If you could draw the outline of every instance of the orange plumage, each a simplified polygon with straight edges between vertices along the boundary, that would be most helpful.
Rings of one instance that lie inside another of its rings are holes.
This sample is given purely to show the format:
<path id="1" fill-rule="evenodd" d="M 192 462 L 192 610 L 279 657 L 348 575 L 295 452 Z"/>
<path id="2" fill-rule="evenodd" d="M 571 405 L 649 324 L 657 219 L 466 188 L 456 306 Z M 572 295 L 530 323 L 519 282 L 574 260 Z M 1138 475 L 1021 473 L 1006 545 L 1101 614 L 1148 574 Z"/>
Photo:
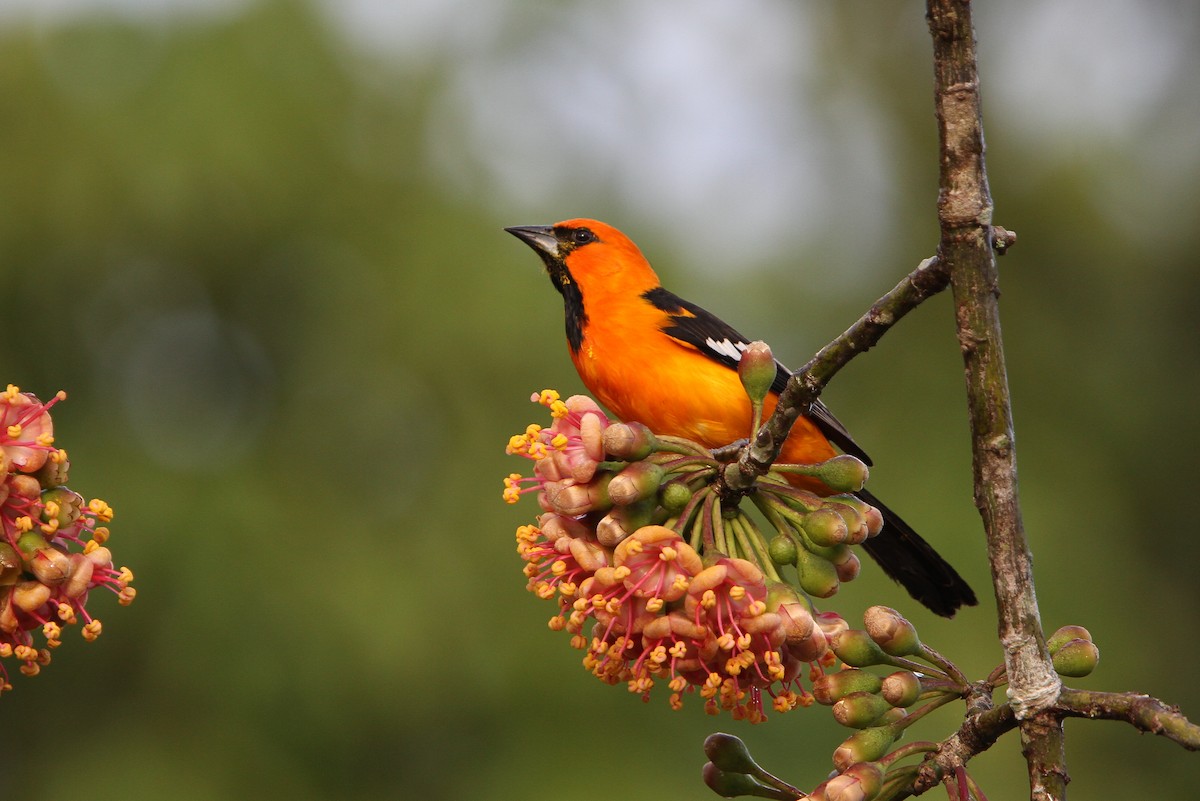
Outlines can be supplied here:
<path id="1" fill-rule="evenodd" d="M 526 226 L 506 229 L 530 245 L 541 257 L 564 302 L 569 354 L 584 384 L 618 419 L 639 421 L 658 433 L 686 437 L 713 449 L 751 435 L 751 407 L 735 368 L 747 339 L 711 313 L 666 291 L 639 248 L 616 228 L 591 219 L 571 219 L 548 226 Z M 885 526 L 878 536 L 864 542 L 864 548 L 916 598 L 940 614 L 951 616 L 960 605 L 976 603 L 973 593 L 957 573 L 901 519 L 865 491 L 862 497 L 884 513 Z M 846 430 L 819 401 L 808 415 L 797 420 L 780 454 L 780 462 L 816 463 L 836 455 L 836 446 L 871 463 Z M 771 414 L 788 371 L 780 365 L 774 390 L 764 402 L 764 414 Z M 806 488 L 828 492 L 818 481 L 801 479 Z"/>

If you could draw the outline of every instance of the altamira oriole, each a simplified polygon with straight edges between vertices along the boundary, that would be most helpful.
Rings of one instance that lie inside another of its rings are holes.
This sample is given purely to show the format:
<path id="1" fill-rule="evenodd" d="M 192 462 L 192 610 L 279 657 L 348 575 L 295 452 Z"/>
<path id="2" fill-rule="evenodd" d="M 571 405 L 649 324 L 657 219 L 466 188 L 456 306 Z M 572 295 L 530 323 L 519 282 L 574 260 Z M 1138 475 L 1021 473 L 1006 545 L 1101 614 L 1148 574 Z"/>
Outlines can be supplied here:
<path id="1" fill-rule="evenodd" d="M 520 226 L 505 229 L 532 247 L 542 259 L 552 282 L 564 299 L 568 352 L 584 384 L 595 397 L 621 420 L 642 422 L 654 432 L 688 438 L 713 449 L 750 435 L 751 406 L 737 374 L 738 361 L 749 340 L 713 314 L 663 288 L 655 272 L 635 244 L 617 229 L 592 219 L 572 219 L 549 226 Z M 976 604 L 974 592 L 951 566 L 902 519 L 865 490 L 856 494 L 883 513 L 883 531 L 862 543 L 865 550 L 916 599 L 941 616 L 952 616 L 960 606 Z M 869 457 L 819 399 L 795 424 L 779 456 L 782 463 L 816 463 L 834 456 L 836 447 L 870 464 Z M 770 415 L 790 373 L 779 363 L 772 391 L 764 404 L 764 415 Z"/>

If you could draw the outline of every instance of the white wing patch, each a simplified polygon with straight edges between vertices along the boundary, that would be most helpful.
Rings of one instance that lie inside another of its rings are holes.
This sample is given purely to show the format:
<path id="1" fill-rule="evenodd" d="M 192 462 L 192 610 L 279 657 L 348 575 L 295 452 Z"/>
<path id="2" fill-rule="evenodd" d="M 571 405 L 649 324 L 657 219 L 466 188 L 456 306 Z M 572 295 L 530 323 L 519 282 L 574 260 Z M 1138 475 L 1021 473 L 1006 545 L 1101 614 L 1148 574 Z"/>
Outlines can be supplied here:
<path id="1" fill-rule="evenodd" d="M 712 350 L 735 361 L 739 361 L 741 357 L 741 353 L 748 347 L 748 343 L 740 341 L 734 342 L 727 338 L 722 339 L 718 341 L 710 337 L 705 339 L 705 344 Z"/>

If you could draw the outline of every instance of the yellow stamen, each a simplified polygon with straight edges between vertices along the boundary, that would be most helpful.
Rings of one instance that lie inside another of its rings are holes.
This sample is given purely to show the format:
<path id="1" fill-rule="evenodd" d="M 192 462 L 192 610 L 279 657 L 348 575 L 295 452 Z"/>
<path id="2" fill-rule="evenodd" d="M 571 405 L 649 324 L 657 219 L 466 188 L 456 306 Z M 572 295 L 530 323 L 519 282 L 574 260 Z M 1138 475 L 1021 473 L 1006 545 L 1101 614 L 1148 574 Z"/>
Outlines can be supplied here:
<path id="1" fill-rule="evenodd" d="M 13 424 L 7 427 L 7 434 L 10 439 L 18 439 L 22 431 L 22 426 L 19 424 Z"/>

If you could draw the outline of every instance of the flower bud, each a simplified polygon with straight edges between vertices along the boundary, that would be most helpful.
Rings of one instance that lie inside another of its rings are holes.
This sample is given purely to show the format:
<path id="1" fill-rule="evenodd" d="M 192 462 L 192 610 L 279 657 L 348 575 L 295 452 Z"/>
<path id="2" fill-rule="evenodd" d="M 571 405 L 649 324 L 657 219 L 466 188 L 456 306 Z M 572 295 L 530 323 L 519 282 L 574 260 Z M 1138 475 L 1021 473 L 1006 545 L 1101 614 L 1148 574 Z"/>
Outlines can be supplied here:
<path id="1" fill-rule="evenodd" d="M 847 525 L 850 531 L 850 541 L 855 544 L 861 543 L 865 539 L 876 535 L 882 530 L 883 520 L 881 512 L 855 495 L 842 495 L 832 496 L 826 500 L 836 504 L 839 512 L 846 516 Z"/>
<path id="2" fill-rule="evenodd" d="M 31 530 L 21 534 L 18 538 L 17 545 L 21 555 L 26 563 L 30 562 L 35 556 L 38 551 L 48 547 L 48 542 L 40 533 L 35 530 Z"/>
<path id="3" fill-rule="evenodd" d="M 849 629 L 832 635 L 829 639 L 830 647 L 838 658 L 848 665 L 855 667 L 864 667 L 887 663 L 887 656 L 865 631 Z"/>
<path id="4" fill-rule="evenodd" d="M 704 751 L 710 762 L 723 771 L 741 773 L 755 773 L 762 770 L 752 757 L 743 741 L 734 735 L 720 732 L 716 732 L 708 736 L 704 742 Z"/>
<path id="5" fill-rule="evenodd" d="M 829 780 L 826 787 L 826 801 L 869 801 L 877 796 L 882 788 L 884 771 L 878 764 L 871 762 L 862 762 L 852 765 L 839 775 Z"/>
<path id="6" fill-rule="evenodd" d="M 613 547 L 640 528 L 650 524 L 654 509 L 653 498 L 630 505 L 615 507 L 595 525 L 596 539 L 603 545 Z"/>
<path id="7" fill-rule="evenodd" d="M 1087 676 L 1094 670 L 1098 663 L 1099 653 L 1097 646 L 1091 641 L 1079 638 L 1071 640 L 1061 645 L 1052 655 L 1052 662 L 1055 670 L 1059 675 L 1075 678 Z"/>
<path id="8" fill-rule="evenodd" d="M 901 670 L 884 677 L 881 684 L 880 693 L 885 700 L 894 707 L 906 708 L 915 703 L 919 698 L 922 690 L 920 680 L 913 672 Z"/>
<path id="9" fill-rule="evenodd" d="M 846 696 L 857 692 L 876 693 L 881 689 L 882 680 L 875 674 L 864 670 L 850 668 L 838 672 L 823 675 L 812 684 L 812 692 L 816 701 L 824 705 L 832 705 Z"/>
<path id="10" fill-rule="evenodd" d="M 833 508 L 825 507 L 807 514 L 803 519 L 803 527 L 805 535 L 816 545 L 822 547 L 829 547 L 843 543 L 848 539 L 849 533 L 845 518 Z"/>
<path id="11" fill-rule="evenodd" d="M 610 476 L 606 474 L 599 474 L 595 479 L 585 484 L 566 484 L 558 482 L 546 484 L 547 499 L 554 510 L 562 514 L 573 517 L 592 511 L 605 511 L 613 505 L 607 491 L 607 487 Z"/>
<path id="12" fill-rule="evenodd" d="M 711 762 L 707 762 L 702 771 L 703 781 L 709 788 L 722 797 L 731 798 L 748 795 L 763 795 L 765 790 L 768 794 L 772 790 L 752 777 L 743 773 L 732 773 L 723 771 Z M 774 794 L 766 797 L 776 797 Z"/>
<path id="13" fill-rule="evenodd" d="M 676 514 L 682 511 L 693 497 L 693 493 L 684 480 L 676 480 L 665 483 L 660 489 L 659 498 L 661 506 L 670 514 Z"/>
<path id="14" fill-rule="evenodd" d="M 611 479 L 608 485 L 608 494 L 614 504 L 626 506 L 648 497 L 656 495 L 665 475 L 663 468 L 651 462 L 639 461 L 631 464 Z"/>
<path id="15" fill-rule="evenodd" d="M 838 578 L 842 583 L 852 581 L 858 576 L 861 569 L 861 563 L 856 554 L 846 548 L 844 557 L 839 560 L 835 559 L 833 562 Z"/>
<path id="16" fill-rule="evenodd" d="M 874 762 L 885 756 L 897 737 L 891 726 L 879 726 L 861 729 L 850 736 L 833 753 L 833 762 L 838 771 L 844 771 L 861 762 Z"/>
<path id="17" fill-rule="evenodd" d="M 23 571 L 23 562 L 19 552 L 8 543 L 0 540 L 0 587 L 8 587 L 16 583 L 20 578 Z"/>
<path id="18" fill-rule="evenodd" d="M 1090 633 L 1086 628 L 1076 625 L 1068 625 L 1060 628 L 1051 635 L 1047 640 L 1047 646 L 1048 650 L 1051 655 L 1055 654 L 1061 647 L 1071 640 L 1080 639 L 1088 641 L 1092 641 L 1092 637 Z"/>
<path id="19" fill-rule="evenodd" d="M 885 606 L 872 606 L 864 614 L 864 622 L 866 631 L 885 653 L 894 656 L 910 656 L 920 653 L 921 645 L 915 627 L 895 610 Z"/>
<path id="20" fill-rule="evenodd" d="M 880 696 L 868 691 L 851 692 L 838 700 L 833 705 L 832 711 L 835 719 L 841 725 L 853 728 L 865 728 L 876 722 L 887 711 L 892 708 L 890 704 Z"/>
<path id="21" fill-rule="evenodd" d="M 859 491 L 863 488 L 869 475 L 867 466 L 860 459 L 848 454 L 840 454 L 822 463 L 817 468 L 816 476 L 833 491 L 837 493 L 847 493 Z"/>
<path id="22" fill-rule="evenodd" d="M 42 487 L 49 489 L 67 484 L 69 479 L 69 472 L 70 460 L 65 458 L 58 459 L 50 458 L 33 474 Z"/>
<path id="23" fill-rule="evenodd" d="M 637 422 L 630 423 L 615 423 L 607 427 L 602 434 L 603 451 L 611 458 L 623 461 L 640 461 L 650 455 L 657 447 L 657 439 L 647 426 Z"/>
<path id="24" fill-rule="evenodd" d="M 837 592 L 840 584 L 835 566 L 826 559 L 810 552 L 804 548 L 797 548 L 796 565 L 799 577 L 799 585 L 807 594 L 821 598 L 828 598 Z"/>
<path id="25" fill-rule="evenodd" d="M 747 346 L 741 355 L 738 366 L 738 373 L 745 391 L 753 404 L 761 404 L 772 387 L 777 374 L 778 368 L 770 348 L 764 341 L 754 341 Z"/>
<path id="26" fill-rule="evenodd" d="M 55 587 L 66 581 L 70 574 L 72 567 L 71 561 L 67 554 L 53 547 L 48 547 L 37 551 L 29 562 L 29 569 L 40 582 L 49 587 Z"/>
<path id="27" fill-rule="evenodd" d="M 797 547 L 794 540 L 786 534 L 779 534 L 772 538 L 768 545 L 768 552 L 772 561 L 777 565 L 795 564 L 797 559 Z"/>

